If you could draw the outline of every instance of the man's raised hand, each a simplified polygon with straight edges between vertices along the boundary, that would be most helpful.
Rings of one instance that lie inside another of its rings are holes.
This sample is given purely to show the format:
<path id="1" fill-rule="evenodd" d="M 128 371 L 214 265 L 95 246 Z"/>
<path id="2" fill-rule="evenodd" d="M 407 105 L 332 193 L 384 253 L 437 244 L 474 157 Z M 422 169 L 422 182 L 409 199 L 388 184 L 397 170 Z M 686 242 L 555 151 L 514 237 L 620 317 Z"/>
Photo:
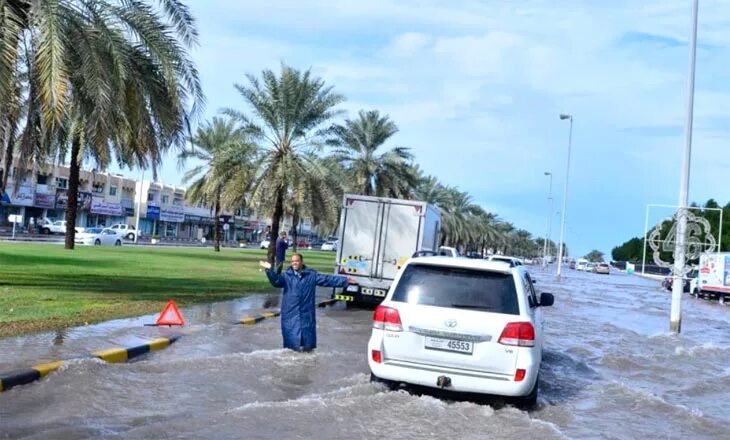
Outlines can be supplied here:
<path id="1" fill-rule="evenodd" d="M 272 265 L 267 261 L 260 261 L 259 263 L 262 268 L 267 270 L 270 269 L 271 269 Z"/>

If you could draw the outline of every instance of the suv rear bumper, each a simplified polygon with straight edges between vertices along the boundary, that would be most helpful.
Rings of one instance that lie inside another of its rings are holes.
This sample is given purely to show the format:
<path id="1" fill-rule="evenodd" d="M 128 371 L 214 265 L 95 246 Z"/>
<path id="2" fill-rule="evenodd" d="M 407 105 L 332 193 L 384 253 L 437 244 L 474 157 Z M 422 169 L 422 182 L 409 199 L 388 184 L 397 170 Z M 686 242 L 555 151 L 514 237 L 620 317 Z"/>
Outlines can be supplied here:
<path id="1" fill-rule="evenodd" d="M 387 380 L 437 389 L 441 389 L 437 384 L 438 378 L 443 375 L 451 379 L 451 386 L 442 389 L 454 392 L 487 394 L 514 397 L 526 396 L 531 392 L 537 379 L 539 365 L 527 369 L 525 378 L 519 382 L 515 382 L 513 375 L 508 375 L 464 370 L 385 359 L 382 363 L 376 363 L 369 357 L 368 362 L 371 372 L 379 378 Z"/>

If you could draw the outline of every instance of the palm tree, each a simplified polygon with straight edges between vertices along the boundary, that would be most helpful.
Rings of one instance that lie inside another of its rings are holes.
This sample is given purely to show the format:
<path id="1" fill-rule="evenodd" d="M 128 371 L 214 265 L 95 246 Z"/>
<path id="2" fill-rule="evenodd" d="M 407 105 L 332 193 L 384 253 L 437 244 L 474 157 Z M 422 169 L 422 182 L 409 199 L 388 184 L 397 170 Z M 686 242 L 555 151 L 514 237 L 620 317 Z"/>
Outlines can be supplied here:
<path id="1" fill-rule="evenodd" d="M 197 41 L 197 30 L 187 8 L 177 0 L 160 0 L 162 8 L 154 8 L 142 1 L 131 2 L 120 0 L 0 0 L 0 29 L 0 59 L 0 107 L 11 98 L 12 89 L 1 72 L 18 67 L 18 59 L 27 59 L 27 98 L 26 119 L 20 145 L 20 156 L 37 160 L 40 153 L 54 140 L 61 156 L 65 156 L 70 143 L 70 167 L 68 195 L 66 249 L 73 249 L 80 165 L 84 159 L 94 159 L 100 169 L 115 159 L 123 166 L 152 167 L 154 176 L 166 149 L 183 143 L 186 120 L 198 112 L 203 96 L 196 70 L 186 51 Z"/>
<path id="2" fill-rule="evenodd" d="M 403 198 L 411 194 L 417 183 L 416 178 L 410 166 L 413 157 L 408 148 L 396 147 L 382 153 L 377 152 L 388 139 L 398 132 L 396 124 L 387 116 L 381 116 L 378 111 L 361 111 L 356 120 L 345 119 L 344 125 L 335 125 L 332 129 L 334 136 L 328 140 L 328 144 L 336 147 L 334 154 L 344 165 L 353 183 L 350 189 L 358 194 L 396 197 Z"/>
<path id="3" fill-rule="evenodd" d="M 196 159 L 200 164 L 187 171 L 182 178 L 185 183 L 194 180 L 186 192 L 186 200 L 194 205 L 200 203 L 211 206 L 214 216 L 214 251 L 220 252 L 220 213 L 222 208 L 239 207 L 238 200 L 233 201 L 224 199 L 225 188 L 234 184 L 237 188 L 243 188 L 243 193 L 247 192 L 253 180 L 255 156 L 258 148 L 248 141 L 244 131 L 234 121 L 213 118 L 212 122 L 204 124 L 191 139 L 192 149 L 179 153 L 178 159 L 181 166 L 189 159 Z"/>
<path id="4" fill-rule="evenodd" d="M 244 123 L 245 129 L 263 142 L 264 156 L 259 179 L 253 190 L 253 202 L 261 207 L 263 211 L 271 214 L 271 237 L 278 236 L 288 194 L 300 185 L 308 189 L 309 194 L 328 192 L 327 186 L 318 183 L 320 175 L 313 153 L 316 149 L 317 141 L 323 133 L 322 125 L 338 114 L 335 107 L 345 99 L 335 92 L 320 79 L 311 77 L 310 71 L 301 72 L 283 64 L 279 76 L 270 70 L 263 70 L 260 80 L 251 74 L 247 75 L 248 85 L 235 84 L 235 87 L 250 107 L 257 120 L 252 120 L 241 112 L 233 109 L 226 109 L 226 114 L 237 118 Z M 275 250 L 275 240 L 271 240 L 268 251 L 268 260 L 273 263 Z"/>

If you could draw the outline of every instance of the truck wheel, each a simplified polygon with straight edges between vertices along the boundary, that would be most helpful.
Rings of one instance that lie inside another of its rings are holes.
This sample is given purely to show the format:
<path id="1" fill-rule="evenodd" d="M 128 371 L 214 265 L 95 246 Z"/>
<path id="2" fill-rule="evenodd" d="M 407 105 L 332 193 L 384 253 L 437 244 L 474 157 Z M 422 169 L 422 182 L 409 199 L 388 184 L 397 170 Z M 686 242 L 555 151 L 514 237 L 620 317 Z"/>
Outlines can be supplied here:
<path id="1" fill-rule="evenodd" d="M 126 239 L 129 240 L 134 240 L 134 235 L 133 233 L 129 233 L 128 235 L 127 233 Z"/>

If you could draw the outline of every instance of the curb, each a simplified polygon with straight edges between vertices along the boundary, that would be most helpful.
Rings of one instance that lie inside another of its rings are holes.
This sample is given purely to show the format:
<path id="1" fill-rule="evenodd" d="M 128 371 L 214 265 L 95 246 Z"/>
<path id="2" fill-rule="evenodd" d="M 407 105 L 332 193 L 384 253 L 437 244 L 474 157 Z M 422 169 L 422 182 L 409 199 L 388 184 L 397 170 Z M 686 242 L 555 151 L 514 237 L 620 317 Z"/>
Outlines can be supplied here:
<path id="1" fill-rule="evenodd" d="M 236 324 L 253 325 L 258 323 L 268 318 L 272 318 L 280 316 L 281 312 L 277 311 L 275 312 L 263 312 L 259 315 L 255 316 L 247 316 L 240 319 Z M 339 301 L 339 299 L 328 299 L 315 304 L 316 308 L 323 308 L 327 306 L 331 305 Z"/>
<path id="2" fill-rule="evenodd" d="M 154 339 L 144 344 L 127 348 L 116 348 L 94 352 L 90 355 L 110 363 L 119 363 L 124 362 L 152 351 L 160 350 L 170 345 L 180 338 L 180 335 L 175 335 L 170 337 Z M 65 361 L 55 361 L 53 362 L 35 365 L 30 368 L 11 371 L 7 373 L 0 373 L 0 392 L 6 391 L 15 386 L 27 384 L 42 378 L 61 367 Z M 82 357 L 73 359 L 81 359 Z"/>

